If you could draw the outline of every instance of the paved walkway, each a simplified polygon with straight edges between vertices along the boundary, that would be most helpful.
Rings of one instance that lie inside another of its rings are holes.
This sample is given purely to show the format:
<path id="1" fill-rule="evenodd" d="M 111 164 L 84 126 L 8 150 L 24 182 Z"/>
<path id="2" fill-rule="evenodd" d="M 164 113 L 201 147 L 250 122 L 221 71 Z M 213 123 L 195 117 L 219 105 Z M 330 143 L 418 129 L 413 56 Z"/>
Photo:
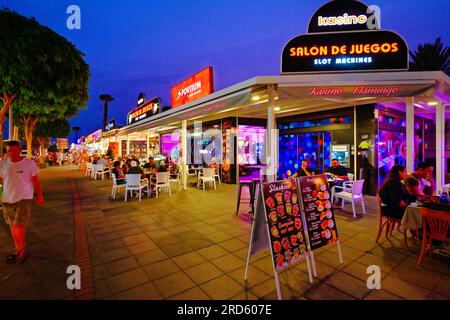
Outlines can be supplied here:
<path id="1" fill-rule="evenodd" d="M 80 197 L 81 210 L 86 226 L 92 269 L 93 292 L 96 299 L 276 299 L 276 294 L 271 261 L 268 253 L 253 256 L 247 284 L 243 279 L 251 226 L 244 205 L 239 216 L 235 215 L 235 186 L 220 184 L 217 190 L 202 191 L 191 188 L 186 192 L 175 191 L 172 197 L 163 194 L 160 199 L 144 199 L 140 204 L 135 198 L 125 204 L 121 196 L 115 201 L 110 201 L 111 181 L 91 181 L 74 168 L 50 168 L 42 173 L 47 204 L 44 210 L 34 210 L 30 252 L 31 256 L 24 266 L 0 266 L 0 298 L 69 298 L 74 295 L 66 289 L 66 266 L 73 263 L 73 217 L 71 185 L 72 180 Z M 375 199 L 368 197 L 367 202 L 368 215 L 354 220 L 350 212 L 337 211 L 337 225 L 342 241 L 343 265 L 339 265 L 335 246 L 323 248 L 316 252 L 318 279 L 311 285 L 308 280 L 305 262 L 300 262 L 279 275 L 284 299 L 450 299 L 450 265 L 427 258 L 421 268 L 417 267 L 418 247 L 412 243 L 409 251 L 402 246 L 402 234 L 395 232 L 391 242 L 383 238 L 381 245 L 376 245 L 377 212 Z M 382 272 L 382 290 L 369 290 L 366 285 L 368 265 L 379 265 Z M 9 240 L 4 224 L 0 226 L 0 253 L 7 253 Z"/>

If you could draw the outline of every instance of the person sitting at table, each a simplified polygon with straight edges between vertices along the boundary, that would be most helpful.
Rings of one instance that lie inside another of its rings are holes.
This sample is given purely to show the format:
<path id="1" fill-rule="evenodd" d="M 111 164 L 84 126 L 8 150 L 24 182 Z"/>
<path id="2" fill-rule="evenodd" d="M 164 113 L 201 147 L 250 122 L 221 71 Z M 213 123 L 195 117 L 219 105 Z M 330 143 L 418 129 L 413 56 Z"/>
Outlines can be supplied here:
<path id="1" fill-rule="evenodd" d="M 332 174 L 335 179 L 336 177 L 345 180 L 347 180 L 347 174 L 348 174 L 347 170 L 344 166 L 340 165 L 340 162 L 336 159 L 332 159 L 331 162 L 331 166 L 328 170 L 328 172 Z"/>
<path id="2" fill-rule="evenodd" d="M 154 161 L 154 158 L 153 157 L 149 157 L 149 161 L 146 164 L 145 163 L 143 168 L 145 169 L 152 170 L 156 168 L 157 167 Z"/>
<path id="3" fill-rule="evenodd" d="M 308 169 L 308 165 L 307 161 L 303 160 L 301 163 L 301 167 L 298 170 L 293 176 L 294 178 L 299 177 L 311 176 L 313 175 L 313 171 L 309 168 Z"/>
<path id="4" fill-rule="evenodd" d="M 135 160 L 131 160 L 130 163 L 131 167 L 128 170 L 127 174 L 141 174 L 139 175 L 144 176 L 144 172 L 142 168 L 141 168 Z"/>
<path id="5" fill-rule="evenodd" d="M 179 172 L 179 166 L 173 161 L 171 161 L 170 166 L 170 174 L 175 175 L 177 175 Z"/>
<path id="6" fill-rule="evenodd" d="M 430 163 L 426 162 L 421 162 L 415 171 L 409 175 L 406 181 L 406 185 L 413 183 L 414 184 L 418 183 L 418 187 L 415 190 L 415 196 L 430 196 L 434 193 L 433 182 L 433 167 Z"/>
<path id="7" fill-rule="evenodd" d="M 390 171 L 388 177 L 382 185 L 378 193 L 381 200 L 381 211 L 383 215 L 392 218 L 401 220 L 408 205 L 414 201 L 414 200 L 408 192 L 406 186 L 401 182 L 407 179 L 407 172 L 406 167 L 399 165 L 394 165 Z"/>
<path id="8" fill-rule="evenodd" d="M 165 163 L 164 161 L 160 161 L 159 166 L 157 168 L 157 172 L 167 172 L 167 167 L 166 169 Z"/>
<path id="9" fill-rule="evenodd" d="M 121 169 L 120 165 L 121 165 L 120 161 L 115 161 L 113 165 L 112 173 L 114 174 L 116 178 L 116 182 L 118 185 L 125 184 L 126 184 L 125 176 L 124 175 Z"/>
<path id="10" fill-rule="evenodd" d="M 124 175 L 128 173 L 128 172 L 131 167 L 131 161 L 132 161 L 131 159 L 127 159 L 125 163 L 122 167 L 122 171 Z"/>

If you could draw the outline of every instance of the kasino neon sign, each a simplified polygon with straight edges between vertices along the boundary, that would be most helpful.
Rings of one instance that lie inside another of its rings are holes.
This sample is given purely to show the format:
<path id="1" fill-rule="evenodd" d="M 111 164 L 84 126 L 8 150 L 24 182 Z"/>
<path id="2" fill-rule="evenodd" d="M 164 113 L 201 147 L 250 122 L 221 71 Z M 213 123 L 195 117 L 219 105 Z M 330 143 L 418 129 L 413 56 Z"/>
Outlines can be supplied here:
<path id="1" fill-rule="evenodd" d="M 368 29 L 381 29 L 381 9 L 375 5 L 370 5 L 367 10 L 367 14 L 363 14 L 357 15 L 345 13 L 341 16 L 317 16 L 317 24 L 319 27 L 338 26 L 364 25 L 366 24 Z"/>

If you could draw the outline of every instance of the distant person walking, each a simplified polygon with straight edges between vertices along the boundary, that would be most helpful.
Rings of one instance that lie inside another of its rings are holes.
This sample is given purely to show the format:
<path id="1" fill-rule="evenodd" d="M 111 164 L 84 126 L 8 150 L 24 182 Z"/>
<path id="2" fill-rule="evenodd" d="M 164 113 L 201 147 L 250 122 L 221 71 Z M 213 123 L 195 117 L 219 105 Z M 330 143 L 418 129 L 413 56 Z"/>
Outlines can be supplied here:
<path id="1" fill-rule="evenodd" d="M 29 223 L 31 212 L 31 205 L 35 191 L 37 196 L 36 203 L 43 206 L 44 200 L 40 183 L 37 175 L 39 170 L 34 161 L 21 156 L 21 144 L 17 141 L 8 141 L 6 149 L 7 153 L 5 159 L 0 160 L 0 182 L 3 183 L 3 193 L 2 197 L 3 213 L 6 223 L 10 225 L 11 234 L 14 241 L 15 247 L 4 259 L 6 263 L 13 263 L 17 262 L 21 263 L 27 258 L 26 249 L 26 229 Z"/>

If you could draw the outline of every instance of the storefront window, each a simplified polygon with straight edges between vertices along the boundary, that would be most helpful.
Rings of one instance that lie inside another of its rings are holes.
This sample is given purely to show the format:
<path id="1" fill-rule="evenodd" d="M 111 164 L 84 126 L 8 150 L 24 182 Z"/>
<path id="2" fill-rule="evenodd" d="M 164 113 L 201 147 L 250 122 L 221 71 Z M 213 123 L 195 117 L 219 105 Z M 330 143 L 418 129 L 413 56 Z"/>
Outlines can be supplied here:
<path id="1" fill-rule="evenodd" d="M 245 125 L 238 125 L 238 163 L 241 164 L 253 165 L 265 163 L 265 159 L 263 157 L 265 150 L 265 138 L 266 130 L 264 127 Z"/>

